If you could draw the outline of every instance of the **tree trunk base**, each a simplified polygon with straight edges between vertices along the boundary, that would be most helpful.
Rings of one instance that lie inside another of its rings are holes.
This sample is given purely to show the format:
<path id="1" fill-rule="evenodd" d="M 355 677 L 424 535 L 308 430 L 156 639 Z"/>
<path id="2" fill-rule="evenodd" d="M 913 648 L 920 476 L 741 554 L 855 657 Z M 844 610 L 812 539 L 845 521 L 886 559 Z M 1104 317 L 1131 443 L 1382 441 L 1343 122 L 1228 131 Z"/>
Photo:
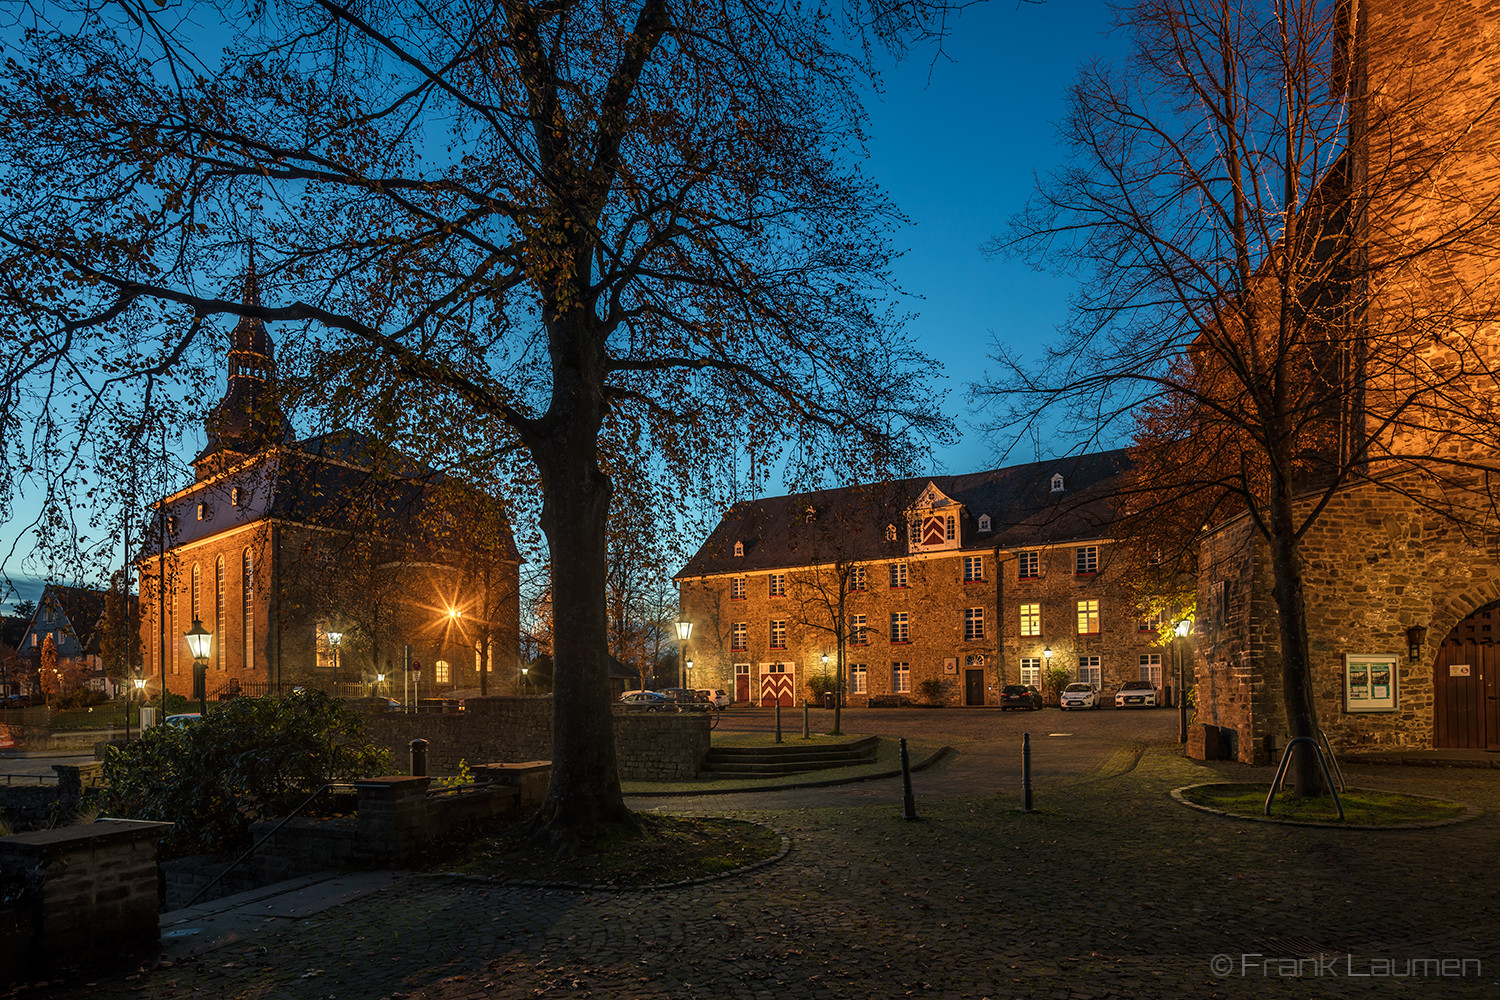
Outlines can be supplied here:
<path id="1" fill-rule="evenodd" d="M 548 851 L 555 858 L 564 859 L 576 856 L 583 842 L 613 826 L 622 829 L 632 836 L 640 836 L 645 830 L 638 816 L 622 804 L 613 809 L 593 808 L 570 808 L 565 804 L 548 799 L 524 826 L 525 842 L 530 846 Z"/>

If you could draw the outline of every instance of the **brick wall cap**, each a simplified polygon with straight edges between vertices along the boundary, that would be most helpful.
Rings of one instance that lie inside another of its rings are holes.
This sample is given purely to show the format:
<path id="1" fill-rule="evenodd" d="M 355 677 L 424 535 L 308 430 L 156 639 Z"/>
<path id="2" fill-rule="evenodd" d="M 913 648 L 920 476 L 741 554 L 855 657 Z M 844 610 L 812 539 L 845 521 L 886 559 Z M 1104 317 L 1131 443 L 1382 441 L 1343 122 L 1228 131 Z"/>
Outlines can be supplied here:
<path id="1" fill-rule="evenodd" d="M 85 844 L 126 843 L 148 840 L 160 840 L 174 824 L 161 822 L 107 818 L 99 818 L 94 823 L 28 832 L 0 838 L 0 852 L 54 856 L 77 848 Z"/>

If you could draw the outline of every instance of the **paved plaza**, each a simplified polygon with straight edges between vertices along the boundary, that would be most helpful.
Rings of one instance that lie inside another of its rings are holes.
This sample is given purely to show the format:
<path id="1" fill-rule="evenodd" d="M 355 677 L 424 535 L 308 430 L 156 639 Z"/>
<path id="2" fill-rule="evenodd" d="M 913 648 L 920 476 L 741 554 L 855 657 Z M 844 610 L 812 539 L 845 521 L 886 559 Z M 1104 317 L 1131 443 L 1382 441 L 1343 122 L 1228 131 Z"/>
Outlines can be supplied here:
<path id="1" fill-rule="evenodd" d="M 848 713 L 846 730 L 945 739 L 957 752 L 915 778 L 920 821 L 901 820 L 899 781 L 771 793 L 631 800 L 636 808 L 738 816 L 775 827 L 791 844 L 783 860 L 749 873 L 679 888 L 620 892 L 540 890 L 437 874 L 372 873 L 242 904 L 236 914 L 178 914 L 167 927 L 165 961 L 147 971 L 28 989 L 27 996 L 272 998 L 566 998 L 1171 997 L 1492 997 L 1500 994 L 1496 846 L 1500 841 L 1500 789 L 1495 770 L 1368 766 L 1349 769 L 1352 784 L 1455 798 L 1486 810 L 1475 820 L 1430 830 L 1364 831 L 1299 828 L 1231 820 L 1188 810 L 1169 799 L 1169 789 L 1210 779 L 1265 780 L 1265 773 L 1228 763 L 1204 765 L 1181 758 L 1173 712 L 1016 713 L 946 710 Z M 1019 734 L 1033 735 L 1038 813 L 1019 813 Z M 758 728 L 759 714 L 730 712 L 724 727 Z"/>

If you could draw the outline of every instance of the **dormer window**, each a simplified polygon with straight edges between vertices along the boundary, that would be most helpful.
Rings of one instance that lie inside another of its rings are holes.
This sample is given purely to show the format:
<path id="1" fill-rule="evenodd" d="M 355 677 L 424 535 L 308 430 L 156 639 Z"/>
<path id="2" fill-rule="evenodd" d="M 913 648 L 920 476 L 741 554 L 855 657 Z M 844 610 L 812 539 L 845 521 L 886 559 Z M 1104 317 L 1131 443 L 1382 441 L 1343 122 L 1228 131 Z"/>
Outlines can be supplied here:
<path id="1" fill-rule="evenodd" d="M 895 524 L 888 524 L 886 529 L 885 536 L 886 542 L 894 542 L 897 538 L 897 530 Z"/>
<path id="2" fill-rule="evenodd" d="M 987 533 L 991 531 L 991 519 L 989 515 L 985 514 L 978 517 L 978 531 L 982 533 Z"/>
<path id="3" fill-rule="evenodd" d="M 208 515 L 208 505 L 204 502 L 199 502 L 196 507 L 197 515 L 197 520 L 202 521 L 206 520 Z"/>
<path id="4" fill-rule="evenodd" d="M 234 487 L 231 491 L 231 504 L 236 507 L 240 506 L 241 500 L 241 492 L 239 487 Z"/>
<path id="5" fill-rule="evenodd" d="M 1051 479 L 1051 492 L 1056 493 L 1064 491 L 1064 477 L 1060 474 L 1055 474 Z"/>
<path id="6" fill-rule="evenodd" d="M 744 545 L 742 541 L 736 541 L 734 545 L 734 557 L 744 557 Z"/>
<path id="7" fill-rule="evenodd" d="M 956 518 L 951 516 L 946 517 L 945 526 L 946 540 L 953 541 L 956 537 Z"/>
<path id="8" fill-rule="evenodd" d="M 809 504 L 805 509 L 805 523 L 813 523 L 816 519 L 816 508 Z"/>
<path id="9" fill-rule="evenodd" d="M 167 518 L 167 528 L 170 533 L 176 533 L 178 529 L 178 518 L 174 515 L 172 515 Z"/>

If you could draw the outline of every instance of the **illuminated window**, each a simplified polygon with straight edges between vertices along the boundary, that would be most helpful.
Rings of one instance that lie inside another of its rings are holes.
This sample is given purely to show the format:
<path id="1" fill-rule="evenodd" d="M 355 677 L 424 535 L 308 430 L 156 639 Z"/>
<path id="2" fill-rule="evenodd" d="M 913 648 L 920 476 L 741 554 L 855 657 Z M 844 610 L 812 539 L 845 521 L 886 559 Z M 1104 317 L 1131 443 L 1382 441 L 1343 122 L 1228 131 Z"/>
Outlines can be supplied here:
<path id="1" fill-rule="evenodd" d="M 1077 629 L 1079 634 L 1098 634 L 1100 630 L 1100 602 L 1096 599 L 1077 601 Z"/>
<path id="2" fill-rule="evenodd" d="M 1041 635 L 1041 619 L 1039 603 L 1020 604 L 1020 635 L 1024 637 L 1033 637 Z"/>
<path id="3" fill-rule="evenodd" d="M 1021 658 L 1019 662 L 1020 670 L 1020 683 L 1035 686 L 1039 686 L 1041 682 L 1041 670 L 1042 660 L 1039 656 L 1030 658 Z"/>
<path id="4" fill-rule="evenodd" d="M 449 663 L 444 660 L 437 660 L 434 665 L 434 677 L 435 683 L 442 684 L 446 684 L 451 683 L 451 668 Z"/>
<path id="5" fill-rule="evenodd" d="M 245 548 L 242 553 L 242 613 L 243 665 L 244 669 L 251 669 L 254 664 L 254 613 L 253 609 L 254 583 L 252 554 L 250 548 Z"/>
<path id="6" fill-rule="evenodd" d="M 1155 687 L 1161 688 L 1163 684 L 1162 658 L 1160 653 L 1139 654 L 1139 680 L 1148 681 Z"/>
<path id="7" fill-rule="evenodd" d="M 221 671 L 225 669 L 224 638 L 226 634 L 227 611 L 226 606 L 226 571 L 224 558 L 220 556 L 216 563 L 215 604 L 215 635 L 213 641 L 215 668 Z"/>

